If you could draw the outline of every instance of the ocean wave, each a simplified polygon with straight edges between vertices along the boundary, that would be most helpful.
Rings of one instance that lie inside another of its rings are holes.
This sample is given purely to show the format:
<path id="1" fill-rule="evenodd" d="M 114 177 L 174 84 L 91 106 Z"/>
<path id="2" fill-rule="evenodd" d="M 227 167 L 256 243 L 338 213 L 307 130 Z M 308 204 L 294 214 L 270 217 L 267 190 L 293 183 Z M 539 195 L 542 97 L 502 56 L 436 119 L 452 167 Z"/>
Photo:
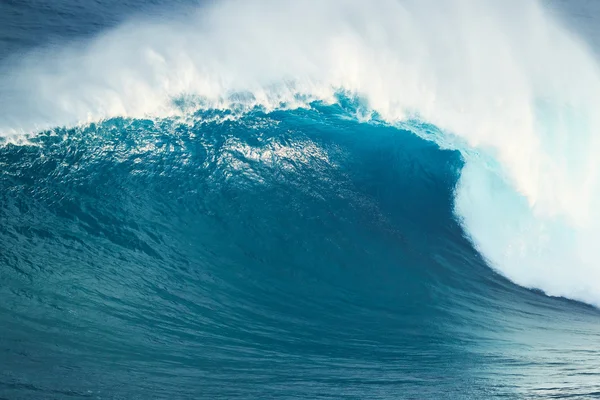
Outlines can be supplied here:
<path id="1" fill-rule="evenodd" d="M 45 397 L 158 398 L 360 397 L 395 398 L 400 390 L 404 397 L 456 398 L 468 393 L 475 397 L 547 397 L 565 394 L 585 396 L 598 392 L 596 360 L 597 310 L 579 303 L 554 299 L 515 285 L 490 269 L 469 242 L 454 214 L 455 190 L 470 172 L 460 151 L 445 149 L 417 135 L 433 137 L 439 134 L 433 126 L 414 121 L 399 129 L 372 115 L 369 123 L 357 119 L 363 108 L 357 99 L 340 96 L 334 104 L 311 102 L 310 107 L 270 112 L 257 108 L 232 117 L 231 111 L 198 111 L 194 117 L 140 119 L 116 118 L 75 128 L 60 128 L 30 136 L 28 144 L 6 144 L 0 148 L 0 234 L 1 324 L 8 327 L 2 337 L 9 374 L 0 375 L 0 390 L 9 398 Z M 560 376 L 560 382 L 549 388 L 535 380 L 535 376 Z M 62 366 L 56 375 L 45 363 Z"/>
<path id="2" fill-rule="evenodd" d="M 90 41 L 32 53 L 16 66 L 7 66 L 2 78 L 0 130 L 6 137 L 117 117 L 186 117 L 194 108 L 251 110 L 258 106 L 267 111 L 290 107 L 306 107 L 314 100 L 334 104 L 341 90 L 361 100 L 363 116 L 373 114 L 390 125 L 411 124 L 413 132 L 446 147 L 459 150 L 466 163 L 456 190 L 455 211 L 467 234 L 492 267 L 522 286 L 541 289 L 549 295 L 568 297 L 600 306 L 600 273 L 595 263 L 599 255 L 594 239 L 599 223 L 598 131 L 600 121 L 595 109 L 600 100 L 600 75 L 596 61 L 583 44 L 551 18 L 537 2 L 455 1 L 442 5 L 435 1 L 380 1 L 374 6 L 357 1 L 283 2 L 257 1 L 227 1 L 203 7 L 198 13 L 167 22 L 149 21 L 132 22 Z M 427 124 L 438 128 L 431 130 L 420 129 Z"/>

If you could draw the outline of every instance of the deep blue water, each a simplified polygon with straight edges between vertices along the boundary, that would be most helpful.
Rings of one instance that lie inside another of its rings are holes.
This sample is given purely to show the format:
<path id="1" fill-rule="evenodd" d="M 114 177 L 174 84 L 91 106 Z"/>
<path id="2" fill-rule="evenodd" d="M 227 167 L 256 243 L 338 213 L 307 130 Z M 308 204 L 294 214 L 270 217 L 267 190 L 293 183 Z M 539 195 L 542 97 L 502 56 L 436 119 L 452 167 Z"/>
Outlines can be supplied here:
<path id="1" fill-rule="evenodd" d="M 460 152 L 442 149 L 409 131 L 378 121 L 360 122 L 355 118 L 358 102 L 341 94 L 336 105 L 313 102 L 309 109 L 266 111 L 258 107 L 244 114 L 212 110 L 198 111 L 184 121 L 173 118 L 139 119 L 117 118 L 73 128 L 58 128 L 38 134 L 26 144 L 3 143 L 0 149 L 0 399 L 219 399 L 224 398 L 273 399 L 383 399 L 600 398 L 600 312 L 591 306 L 521 288 L 492 270 L 466 237 L 453 212 L 454 191 L 463 163 Z M 8 2 L 0 3 L 2 56 L 13 57 L 44 40 L 63 42 L 73 33 L 91 35 L 145 9 L 138 4 L 114 2 Z M 141 3 L 153 13 L 162 5 Z"/>

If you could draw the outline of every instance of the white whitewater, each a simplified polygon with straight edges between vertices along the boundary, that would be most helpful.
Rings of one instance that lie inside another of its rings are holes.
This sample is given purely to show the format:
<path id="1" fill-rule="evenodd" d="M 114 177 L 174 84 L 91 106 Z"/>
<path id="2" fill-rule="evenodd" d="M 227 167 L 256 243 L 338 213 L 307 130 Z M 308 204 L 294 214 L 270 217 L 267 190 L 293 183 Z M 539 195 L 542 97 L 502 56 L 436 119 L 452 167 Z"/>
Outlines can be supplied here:
<path id="1" fill-rule="evenodd" d="M 336 91 L 343 90 L 356 94 L 391 124 L 415 117 L 439 126 L 447 134 L 438 143 L 459 149 L 467 161 L 456 192 L 455 211 L 473 242 L 494 268 L 518 284 L 600 306 L 600 246 L 596 243 L 600 226 L 600 112 L 600 71 L 596 60 L 584 44 L 553 20 L 537 2 L 518 0 L 379 0 L 371 3 L 363 0 L 225 0 L 199 9 L 197 14 L 166 21 L 133 21 L 88 42 L 41 50 L 4 67 L 0 80 L 0 135 L 13 136 L 113 117 L 160 117 L 179 113 L 171 101 L 184 95 L 202 99 L 206 107 L 227 107 L 232 93 L 245 93 L 249 103 L 271 108 L 297 103 L 297 95 L 331 101 Z"/>

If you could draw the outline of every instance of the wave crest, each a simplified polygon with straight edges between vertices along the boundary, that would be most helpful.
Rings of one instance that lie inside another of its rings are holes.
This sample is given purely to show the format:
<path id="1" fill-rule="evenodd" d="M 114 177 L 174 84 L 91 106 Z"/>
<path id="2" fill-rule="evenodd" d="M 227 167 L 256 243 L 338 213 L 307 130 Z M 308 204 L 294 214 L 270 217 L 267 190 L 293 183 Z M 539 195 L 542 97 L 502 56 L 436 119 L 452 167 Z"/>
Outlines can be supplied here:
<path id="1" fill-rule="evenodd" d="M 475 244 L 492 266 L 519 284 L 540 289 L 551 295 L 564 296 L 600 305 L 600 272 L 595 263 L 600 256 L 593 239 L 600 226 L 598 163 L 600 116 L 595 112 L 600 101 L 600 70 L 586 47 L 549 17 L 537 2 L 456 0 L 448 2 L 379 0 L 376 4 L 341 0 L 290 2 L 229 0 L 200 9 L 196 14 L 165 22 L 133 21 L 90 42 L 32 53 L 0 77 L 1 98 L 0 132 L 5 136 L 119 116 L 135 117 L 186 114 L 177 100 L 190 96 L 203 99 L 203 108 L 253 107 L 257 105 L 267 108 L 306 106 L 311 100 L 333 101 L 340 90 L 360 96 L 368 108 L 393 125 L 412 118 L 436 125 L 441 129 L 433 134 L 413 130 L 445 146 L 460 149 L 467 162 L 456 193 L 456 213 Z"/>

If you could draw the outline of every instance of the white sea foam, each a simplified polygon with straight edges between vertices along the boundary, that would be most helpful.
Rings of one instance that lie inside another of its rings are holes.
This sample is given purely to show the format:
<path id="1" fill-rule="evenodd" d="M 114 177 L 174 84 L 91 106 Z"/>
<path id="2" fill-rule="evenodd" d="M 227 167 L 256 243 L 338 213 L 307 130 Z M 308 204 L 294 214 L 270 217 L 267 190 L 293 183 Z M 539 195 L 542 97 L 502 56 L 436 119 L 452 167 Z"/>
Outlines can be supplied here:
<path id="1" fill-rule="evenodd" d="M 199 9 L 197 13 L 166 22 L 133 21 L 88 42 L 35 52 L 5 70 L 0 79 L 0 133 L 6 136 L 117 116 L 165 116 L 181 112 L 171 101 L 184 95 L 202 98 L 207 107 L 229 107 L 234 93 L 246 93 L 238 103 L 274 108 L 297 103 L 299 93 L 306 99 L 332 100 L 336 91 L 345 90 L 363 97 L 371 108 L 392 123 L 416 117 L 436 125 L 448 133 L 438 143 L 457 143 L 467 162 L 458 186 L 455 205 L 457 215 L 475 244 L 492 266 L 518 284 L 542 289 L 550 295 L 564 296 L 600 305 L 600 247 L 595 243 L 600 229 L 600 157 L 600 73 L 597 62 L 584 45 L 549 16 L 536 1 L 510 0 L 381 0 L 370 2 L 362 0 L 225 0 Z"/>

